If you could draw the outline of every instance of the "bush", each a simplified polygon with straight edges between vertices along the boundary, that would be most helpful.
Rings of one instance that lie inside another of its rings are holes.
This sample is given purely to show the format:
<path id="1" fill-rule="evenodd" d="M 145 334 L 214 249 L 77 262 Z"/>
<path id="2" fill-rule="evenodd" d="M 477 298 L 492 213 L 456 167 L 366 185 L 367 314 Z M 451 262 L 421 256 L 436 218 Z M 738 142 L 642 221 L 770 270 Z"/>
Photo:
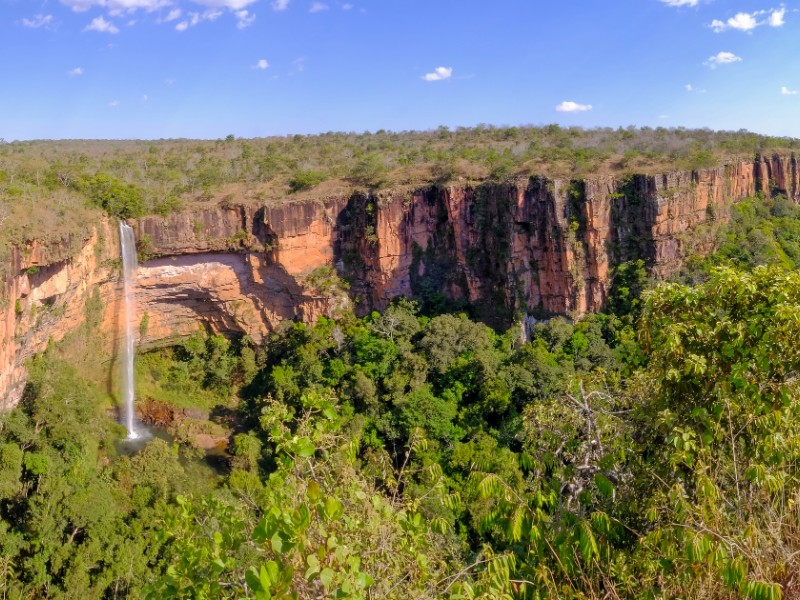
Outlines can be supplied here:
<path id="1" fill-rule="evenodd" d="M 78 186 L 89 198 L 93 203 L 113 216 L 124 219 L 138 217 L 145 213 L 145 205 L 142 193 L 135 185 L 126 183 L 102 172 L 93 176 L 85 177 Z"/>
<path id="2" fill-rule="evenodd" d="M 301 169 L 296 171 L 289 183 L 289 186 L 292 193 L 311 188 L 326 180 L 328 178 L 326 174 L 322 172 L 308 169 Z"/>

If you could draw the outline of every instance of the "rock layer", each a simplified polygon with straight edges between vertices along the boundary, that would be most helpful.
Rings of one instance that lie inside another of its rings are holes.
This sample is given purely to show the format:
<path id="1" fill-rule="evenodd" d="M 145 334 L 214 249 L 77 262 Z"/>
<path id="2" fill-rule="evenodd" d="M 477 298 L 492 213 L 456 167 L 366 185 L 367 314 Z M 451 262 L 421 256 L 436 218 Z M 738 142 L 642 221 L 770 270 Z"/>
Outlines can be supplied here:
<path id="1" fill-rule="evenodd" d="M 166 217 L 150 216 L 133 223 L 141 252 L 152 257 L 140 264 L 137 289 L 141 342 L 145 347 L 172 343 L 192 333 L 200 324 L 215 332 L 248 334 L 258 340 L 285 320 L 310 321 L 339 309 L 344 301 L 332 272 L 349 283 L 349 296 L 358 312 L 384 307 L 393 297 L 437 295 L 475 304 L 489 322 L 506 325 L 517 314 L 534 311 L 575 315 L 601 309 L 608 294 L 613 265 L 626 260 L 643 257 L 652 273 L 663 278 L 681 268 L 688 232 L 698 224 L 726 217 L 730 203 L 755 194 L 783 194 L 800 201 L 800 180 L 796 158 L 775 156 L 698 171 L 627 177 L 598 176 L 581 180 L 552 180 L 535 176 L 523 182 L 424 188 L 410 194 L 355 194 L 322 202 L 288 203 L 275 207 L 231 202 L 189 210 Z M 83 320 L 86 301 L 96 288 L 103 306 L 107 343 L 113 348 L 119 307 L 118 243 L 115 224 L 104 220 L 85 238 L 48 244 L 35 241 L 14 250 L 0 299 L 0 402 L 7 407 L 18 402 L 25 379 L 24 361 L 73 329 Z"/>

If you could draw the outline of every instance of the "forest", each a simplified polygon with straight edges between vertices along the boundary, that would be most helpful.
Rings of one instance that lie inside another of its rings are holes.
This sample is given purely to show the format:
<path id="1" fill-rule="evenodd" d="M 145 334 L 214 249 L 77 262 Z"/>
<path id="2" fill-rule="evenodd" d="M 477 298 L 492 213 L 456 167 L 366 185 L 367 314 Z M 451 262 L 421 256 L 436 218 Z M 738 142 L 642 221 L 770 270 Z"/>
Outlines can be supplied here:
<path id="1" fill-rule="evenodd" d="M 125 452 L 105 382 L 98 379 L 92 353 L 73 351 L 98 333 L 101 308 L 96 298 L 87 303 L 81 327 L 31 362 L 23 403 L 0 417 L 0 588 L 4 598 L 449 598 L 453 599 L 750 598 L 760 600 L 800 597 L 800 216 L 800 208 L 788 199 L 756 197 L 734 204 L 729 221 L 717 220 L 697 230 L 698 250 L 671 281 L 652 281 L 641 259 L 616 266 L 606 311 L 573 321 L 561 316 L 493 331 L 460 306 L 398 298 L 386 310 L 359 317 L 349 312 L 311 324 L 287 322 L 260 345 L 247 337 L 227 338 L 201 330 L 182 344 L 137 355 L 138 400 L 167 413 L 189 415 L 161 424 L 165 432 L 135 453 Z M 199 433 L 228 437 L 223 461 L 193 443 Z"/>

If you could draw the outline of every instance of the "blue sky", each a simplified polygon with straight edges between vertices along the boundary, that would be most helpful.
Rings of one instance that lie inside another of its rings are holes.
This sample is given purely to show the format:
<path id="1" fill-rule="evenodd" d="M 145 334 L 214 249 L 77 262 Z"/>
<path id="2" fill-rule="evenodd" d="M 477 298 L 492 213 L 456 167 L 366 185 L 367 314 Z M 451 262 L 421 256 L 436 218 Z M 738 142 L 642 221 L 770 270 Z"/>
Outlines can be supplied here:
<path id="1" fill-rule="evenodd" d="M 524 0 L 0 0 L 0 136 L 6 140 L 49 138 L 219 138 L 231 133 L 239 137 L 342 131 L 427 129 L 439 126 L 550 124 L 591 126 L 675 126 L 735 129 L 800 137 L 800 59 L 800 2 L 773 3 L 769 0 Z"/>

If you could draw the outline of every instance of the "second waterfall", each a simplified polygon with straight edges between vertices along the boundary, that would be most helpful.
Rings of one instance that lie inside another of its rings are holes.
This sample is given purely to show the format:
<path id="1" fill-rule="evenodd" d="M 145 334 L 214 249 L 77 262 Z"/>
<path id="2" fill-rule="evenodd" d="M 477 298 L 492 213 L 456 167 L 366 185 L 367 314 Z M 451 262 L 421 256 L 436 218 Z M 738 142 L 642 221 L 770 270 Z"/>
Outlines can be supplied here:
<path id="1" fill-rule="evenodd" d="M 122 410 L 123 420 L 128 432 L 128 439 L 137 439 L 139 436 L 134 427 L 135 417 L 134 398 L 135 400 L 134 383 L 135 317 L 135 282 L 137 263 L 137 258 L 134 233 L 132 228 L 120 220 L 120 238 L 123 279 L 123 314 L 122 321 L 123 333 L 120 350 L 121 368 L 121 385 L 123 404 Z"/>

